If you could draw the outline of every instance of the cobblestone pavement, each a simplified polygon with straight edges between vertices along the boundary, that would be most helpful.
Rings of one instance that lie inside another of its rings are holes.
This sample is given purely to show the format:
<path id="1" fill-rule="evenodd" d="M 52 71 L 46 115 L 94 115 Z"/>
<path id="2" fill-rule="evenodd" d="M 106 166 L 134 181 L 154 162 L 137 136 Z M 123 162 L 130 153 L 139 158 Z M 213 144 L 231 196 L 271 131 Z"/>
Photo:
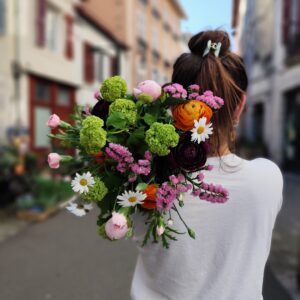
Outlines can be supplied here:
<path id="1" fill-rule="evenodd" d="M 298 282 L 297 284 L 297 277 L 300 281 L 299 275 L 300 277 L 300 176 L 292 174 L 285 174 L 284 179 L 284 197 L 282 209 L 277 219 L 273 236 L 272 248 L 269 260 L 271 268 L 275 274 L 275 275 L 280 281 L 291 293 L 294 299 L 300 299 L 300 287 Z"/>
<path id="2" fill-rule="evenodd" d="M 45 299 L 66 300 L 100 300 L 129 299 L 129 290 L 137 253 L 134 244 L 128 241 L 120 241 L 117 245 L 100 239 L 97 234 L 97 229 L 95 221 L 97 211 L 93 210 L 88 217 L 78 219 L 63 210 L 52 218 L 40 224 L 30 224 L 26 227 L 24 223 L 4 222 L 13 235 L 0 243 L 0 300 L 41 300 Z M 298 197 L 300 190 L 300 179 L 287 174 L 286 180 L 284 205 L 277 221 L 269 263 L 270 267 L 266 268 L 264 287 L 264 300 L 292 300 L 278 279 L 293 293 L 293 299 L 297 299 L 296 282 L 297 251 L 299 247 L 299 210 L 300 206 Z M 19 233 L 15 234 L 20 229 Z"/>

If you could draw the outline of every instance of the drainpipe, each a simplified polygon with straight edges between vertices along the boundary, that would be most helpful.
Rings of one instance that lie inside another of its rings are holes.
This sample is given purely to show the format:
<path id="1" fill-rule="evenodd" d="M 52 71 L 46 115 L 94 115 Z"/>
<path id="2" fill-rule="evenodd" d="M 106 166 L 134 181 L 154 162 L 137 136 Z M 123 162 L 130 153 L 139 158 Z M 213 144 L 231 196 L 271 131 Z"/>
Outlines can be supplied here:
<path id="1" fill-rule="evenodd" d="M 21 125 L 21 118 L 20 97 L 20 80 L 22 72 L 20 62 L 20 13 L 19 0 L 15 0 L 14 3 L 15 7 L 14 18 L 15 31 L 14 44 L 14 59 L 12 63 L 12 73 L 14 81 L 14 93 L 15 109 L 16 115 L 15 124 L 18 129 Z"/>

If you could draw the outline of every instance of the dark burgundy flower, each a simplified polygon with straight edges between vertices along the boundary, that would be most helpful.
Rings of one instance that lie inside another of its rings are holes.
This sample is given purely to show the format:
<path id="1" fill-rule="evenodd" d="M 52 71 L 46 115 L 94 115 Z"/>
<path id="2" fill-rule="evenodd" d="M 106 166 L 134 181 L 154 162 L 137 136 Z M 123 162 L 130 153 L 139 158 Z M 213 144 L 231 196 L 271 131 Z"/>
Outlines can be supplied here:
<path id="1" fill-rule="evenodd" d="M 104 120 L 106 120 L 107 116 L 108 116 L 109 106 L 110 103 L 104 100 L 99 100 L 94 106 L 92 109 L 91 114 L 100 118 Z"/>
<path id="2" fill-rule="evenodd" d="M 170 161 L 178 167 L 188 172 L 194 172 L 198 170 L 205 165 L 207 158 L 207 153 L 209 149 L 208 143 L 202 142 L 199 144 L 191 141 L 191 132 L 184 132 L 180 137 L 179 143 L 176 147 L 171 149 L 170 157 Z"/>

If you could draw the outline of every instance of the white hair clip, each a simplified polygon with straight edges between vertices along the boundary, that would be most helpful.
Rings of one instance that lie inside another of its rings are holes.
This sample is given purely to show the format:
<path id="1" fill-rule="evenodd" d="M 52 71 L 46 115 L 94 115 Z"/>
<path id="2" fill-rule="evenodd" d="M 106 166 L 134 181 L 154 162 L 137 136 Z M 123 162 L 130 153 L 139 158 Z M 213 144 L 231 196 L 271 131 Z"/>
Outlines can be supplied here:
<path id="1" fill-rule="evenodd" d="M 212 41 L 210 40 L 208 40 L 207 45 L 204 51 L 203 56 L 203 57 L 207 55 L 210 51 L 212 48 L 213 50 L 214 54 L 217 58 L 218 57 L 221 49 L 222 43 L 220 42 L 216 43 L 212 43 Z"/>

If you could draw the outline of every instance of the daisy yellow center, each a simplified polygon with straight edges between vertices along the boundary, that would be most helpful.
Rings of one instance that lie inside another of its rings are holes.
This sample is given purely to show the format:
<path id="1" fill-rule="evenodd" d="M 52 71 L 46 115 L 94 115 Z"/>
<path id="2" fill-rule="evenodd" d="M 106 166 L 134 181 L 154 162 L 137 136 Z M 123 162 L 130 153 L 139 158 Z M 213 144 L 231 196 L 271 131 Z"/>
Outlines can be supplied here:
<path id="1" fill-rule="evenodd" d="M 86 186 L 88 183 L 86 179 L 83 178 L 79 180 L 81 181 L 79 182 L 81 186 Z"/>
<path id="2" fill-rule="evenodd" d="M 137 197 L 133 196 L 132 196 L 128 198 L 128 201 L 132 203 L 136 202 L 137 201 Z"/>
<path id="3" fill-rule="evenodd" d="M 201 126 L 199 128 L 198 126 L 197 132 L 198 134 L 202 134 L 204 132 L 205 128 L 206 127 Z"/>

